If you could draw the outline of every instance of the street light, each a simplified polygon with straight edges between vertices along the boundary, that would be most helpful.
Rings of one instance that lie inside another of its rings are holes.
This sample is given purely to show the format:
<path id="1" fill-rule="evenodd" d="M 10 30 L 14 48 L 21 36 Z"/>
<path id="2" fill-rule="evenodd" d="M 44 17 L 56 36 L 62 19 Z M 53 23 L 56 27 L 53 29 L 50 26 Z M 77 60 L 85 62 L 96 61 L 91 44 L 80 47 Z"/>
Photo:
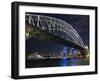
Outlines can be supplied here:
<path id="1" fill-rule="evenodd" d="M 85 48 L 88 49 L 88 46 L 86 44 Z"/>

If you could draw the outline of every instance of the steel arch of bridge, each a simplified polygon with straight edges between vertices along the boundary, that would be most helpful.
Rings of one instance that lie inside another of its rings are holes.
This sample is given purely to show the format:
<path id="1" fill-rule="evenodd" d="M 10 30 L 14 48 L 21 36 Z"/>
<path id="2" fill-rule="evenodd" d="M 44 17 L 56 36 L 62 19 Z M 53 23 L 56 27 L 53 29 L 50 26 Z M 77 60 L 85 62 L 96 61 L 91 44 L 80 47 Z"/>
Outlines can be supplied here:
<path id="1" fill-rule="evenodd" d="M 65 33 L 67 36 L 66 37 L 60 36 L 60 37 L 72 42 L 84 48 L 85 48 L 85 45 L 82 40 L 79 34 L 78 33 L 71 25 L 64 21 L 53 17 L 46 16 L 40 15 L 30 14 L 26 14 L 26 20 L 28 20 L 28 23 L 33 25 L 34 26 L 35 26 L 43 30 L 47 30 L 48 32 L 58 36 L 61 32 Z"/>

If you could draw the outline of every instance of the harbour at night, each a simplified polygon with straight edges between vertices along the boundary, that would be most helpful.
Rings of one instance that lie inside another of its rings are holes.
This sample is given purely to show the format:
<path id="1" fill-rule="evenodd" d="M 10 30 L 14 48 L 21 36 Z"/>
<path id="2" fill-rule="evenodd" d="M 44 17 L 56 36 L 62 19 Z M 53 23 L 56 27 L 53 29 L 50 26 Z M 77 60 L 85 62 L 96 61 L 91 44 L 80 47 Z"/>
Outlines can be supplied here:
<path id="1" fill-rule="evenodd" d="M 26 41 L 26 61 L 25 59 L 26 64 L 26 68 L 46 67 L 61 67 L 74 66 L 78 66 L 89 65 L 89 56 L 90 58 L 89 51 L 89 16 L 85 15 L 73 15 L 57 14 L 53 14 L 33 13 L 26 13 L 26 17 L 25 15 L 26 21 L 26 35 L 25 33 Z M 69 26 L 65 28 L 62 27 L 63 25 L 63 24 L 65 24 L 64 26 Z M 38 21 L 39 20 L 36 18 L 42 19 Z M 61 26 L 62 28 L 60 28 Z M 54 22 L 51 22 L 52 21 Z"/>

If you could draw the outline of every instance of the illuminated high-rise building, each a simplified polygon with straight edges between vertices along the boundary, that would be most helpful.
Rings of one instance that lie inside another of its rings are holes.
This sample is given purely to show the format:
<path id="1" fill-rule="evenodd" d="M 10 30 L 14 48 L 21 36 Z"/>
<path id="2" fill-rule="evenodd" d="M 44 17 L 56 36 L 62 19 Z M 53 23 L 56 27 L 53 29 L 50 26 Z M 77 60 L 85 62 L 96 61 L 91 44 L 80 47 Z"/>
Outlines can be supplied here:
<path id="1" fill-rule="evenodd" d="M 66 57 L 67 53 L 67 47 L 64 47 L 62 53 L 62 57 Z"/>

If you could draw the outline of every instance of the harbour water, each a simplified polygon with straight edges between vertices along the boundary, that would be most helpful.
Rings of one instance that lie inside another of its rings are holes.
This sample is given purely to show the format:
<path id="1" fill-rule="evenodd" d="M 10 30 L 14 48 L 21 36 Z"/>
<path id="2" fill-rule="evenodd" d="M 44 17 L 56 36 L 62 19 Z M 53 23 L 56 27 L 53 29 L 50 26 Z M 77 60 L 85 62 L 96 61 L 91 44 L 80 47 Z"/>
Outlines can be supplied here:
<path id="1" fill-rule="evenodd" d="M 60 67 L 63 66 L 61 67 L 74 66 L 78 66 L 85 65 L 89 65 L 89 59 L 85 58 L 84 59 L 76 58 L 56 58 L 50 59 L 52 58 L 49 58 L 45 59 L 30 59 L 32 60 L 27 59 L 26 62 L 26 68 L 31 68 L 44 67 Z"/>

